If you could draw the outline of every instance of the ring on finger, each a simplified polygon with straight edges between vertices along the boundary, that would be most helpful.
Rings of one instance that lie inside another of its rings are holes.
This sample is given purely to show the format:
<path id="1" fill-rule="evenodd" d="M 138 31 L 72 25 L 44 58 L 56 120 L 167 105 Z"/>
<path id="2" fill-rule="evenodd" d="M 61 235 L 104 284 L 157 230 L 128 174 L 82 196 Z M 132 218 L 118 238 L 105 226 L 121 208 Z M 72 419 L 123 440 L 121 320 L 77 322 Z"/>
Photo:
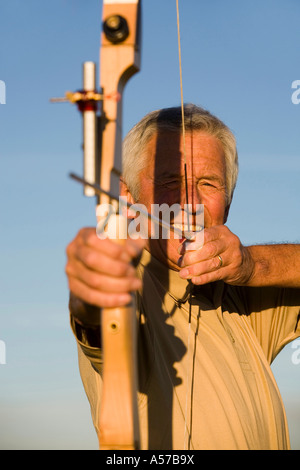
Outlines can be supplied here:
<path id="1" fill-rule="evenodd" d="M 219 255 L 217 256 L 219 260 L 219 263 L 218 268 L 221 268 L 223 265 L 223 261 L 221 256 Z"/>

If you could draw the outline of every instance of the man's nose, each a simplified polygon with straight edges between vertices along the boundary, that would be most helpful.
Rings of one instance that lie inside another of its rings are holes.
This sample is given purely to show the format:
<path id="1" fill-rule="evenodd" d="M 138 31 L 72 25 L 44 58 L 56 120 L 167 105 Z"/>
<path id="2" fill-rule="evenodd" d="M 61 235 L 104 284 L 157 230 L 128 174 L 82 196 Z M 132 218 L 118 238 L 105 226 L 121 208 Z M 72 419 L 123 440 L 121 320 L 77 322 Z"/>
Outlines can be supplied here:
<path id="1" fill-rule="evenodd" d="M 191 224 L 192 226 L 197 225 L 202 225 L 202 220 L 204 211 L 203 210 L 203 199 L 201 193 L 197 188 L 196 184 L 191 179 L 186 181 L 188 182 L 182 190 L 182 200 L 184 204 L 184 212 L 185 224 Z"/>
<path id="2" fill-rule="evenodd" d="M 181 199 L 184 204 L 189 204 L 192 210 L 192 211 L 196 211 L 197 205 L 198 205 L 203 203 L 202 198 L 201 191 L 199 191 L 195 182 L 192 178 L 185 178 L 185 183 L 182 188 L 182 197 Z"/>

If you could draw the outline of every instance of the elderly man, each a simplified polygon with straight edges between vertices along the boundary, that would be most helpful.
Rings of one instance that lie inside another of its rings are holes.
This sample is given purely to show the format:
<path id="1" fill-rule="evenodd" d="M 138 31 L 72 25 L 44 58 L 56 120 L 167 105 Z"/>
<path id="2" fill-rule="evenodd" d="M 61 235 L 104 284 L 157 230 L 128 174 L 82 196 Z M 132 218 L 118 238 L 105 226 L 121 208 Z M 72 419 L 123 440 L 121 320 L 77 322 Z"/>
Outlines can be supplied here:
<path id="1" fill-rule="evenodd" d="M 269 365 L 282 348 L 300 335 L 300 245 L 243 246 L 238 238 L 225 226 L 237 178 L 238 166 L 235 139 L 229 129 L 218 119 L 199 107 L 188 105 L 185 109 L 185 142 L 183 142 L 180 107 L 151 112 L 130 131 L 124 142 L 121 192 L 130 202 L 143 204 L 150 213 L 153 204 L 190 204 L 191 230 L 198 231 L 195 220 L 198 204 L 204 205 L 204 242 L 201 248 L 194 246 L 171 233 L 169 239 L 127 240 L 123 247 L 108 239 L 99 240 L 94 228 L 83 228 L 67 248 L 68 261 L 66 268 L 71 294 L 70 306 L 72 327 L 78 343 L 80 372 L 91 407 L 95 425 L 100 399 L 97 387 L 101 370 L 101 343 L 97 326 L 99 308 L 127 305 L 132 291 L 136 292 L 138 310 L 139 406 L 143 449 L 289 449 L 289 439 L 284 407 Z M 136 270 L 131 262 L 138 259 Z"/>

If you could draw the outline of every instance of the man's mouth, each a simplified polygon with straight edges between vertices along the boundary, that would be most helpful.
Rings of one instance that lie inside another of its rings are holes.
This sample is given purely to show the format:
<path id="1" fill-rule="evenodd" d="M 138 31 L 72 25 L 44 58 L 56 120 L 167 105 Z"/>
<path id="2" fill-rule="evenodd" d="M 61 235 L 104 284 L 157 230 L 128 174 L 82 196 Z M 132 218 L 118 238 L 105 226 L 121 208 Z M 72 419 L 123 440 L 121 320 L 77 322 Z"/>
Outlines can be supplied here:
<path id="1" fill-rule="evenodd" d="M 183 238 L 190 239 L 194 239 L 197 233 L 203 231 L 204 227 L 203 225 L 199 225 L 177 224 L 173 224 L 172 226 L 176 229 L 176 233 L 177 233 L 181 232 L 183 237 Z"/>

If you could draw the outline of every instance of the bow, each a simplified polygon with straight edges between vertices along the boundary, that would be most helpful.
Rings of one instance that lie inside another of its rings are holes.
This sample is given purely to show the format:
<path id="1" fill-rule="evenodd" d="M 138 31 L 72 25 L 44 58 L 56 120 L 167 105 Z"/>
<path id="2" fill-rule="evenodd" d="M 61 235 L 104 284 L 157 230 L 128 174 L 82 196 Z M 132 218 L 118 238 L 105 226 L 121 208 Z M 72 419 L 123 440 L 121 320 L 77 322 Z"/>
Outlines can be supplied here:
<path id="1" fill-rule="evenodd" d="M 97 196 L 97 204 L 96 215 L 101 205 L 108 203 L 116 208 L 116 203 L 122 169 L 122 98 L 124 87 L 133 74 L 139 71 L 140 63 L 140 16 L 141 0 L 103 0 L 103 16 L 100 55 L 100 92 L 96 86 L 96 65 L 90 61 L 83 64 L 83 89 L 74 93 L 68 91 L 63 98 L 52 98 L 53 103 L 67 101 L 77 104 L 83 118 L 83 130 L 84 174 L 83 178 L 70 173 L 71 177 L 84 185 L 84 196 Z M 132 302 L 124 308 L 104 308 L 101 312 L 101 332 L 103 360 L 102 395 L 98 426 L 100 450 L 137 450 L 140 446 L 137 394 L 136 313 L 133 295 Z M 187 180 L 186 167 L 184 112 L 182 82 L 178 0 L 176 0 L 178 35 L 182 121 L 182 130 L 185 165 L 185 180 Z M 117 215 L 119 222 L 111 222 L 113 227 L 118 226 L 120 236 L 116 243 L 123 243 L 127 235 L 124 231 L 122 216 Z M 188 227 L 187 239 L 194 236 Z M 160 219 L 153 222 L 165 227 Z M 186 198 L 188 206 L 188 195 L 186 190 Z M 177 231 L 168 225 L 168 229 Z M 147 213 L 146 217 L 154 218 Z"/>
<path id="2" fill-rule="evenodd" d="M 103 0 L 103 20 L 102 43 L 100 58 L 100 84 L 105 95 L 118 95 L 119 99 L 103 99 L 102 104 L 101 120 L 100 165 L 100 186 L 105 190 L 118 194 L 122 162 L 121 150 L 122 146 L 122 93 L 125 85 L 131 76 L 139 70 L 140 60 L 139 44 L 140 40 L 140 0 Z M 102 310 L 101 319 L 101 324 L 103 355 L 103 384 L 101 406 L 99 422 L 99 441 L 100 449 L 139 449 L 139 428 L 137 398 L 136 311 L 133 299 L 131 304 L 123 308 L 106 308 Z"/>
<path id="3" fill-rule="evenodd" d="M 100 93 L 96 89 L 96 65 L 90 61 L 83 64 L 83 90 L 73 93 L 68 91 L 63 98 L 52 98 L 54 102 L 68 101 L 77 104 L 83 118 L 84 177 L 87 182 L 99 185 L 103 190 L 101 194 L 88 185 L 84 185 L 84 195 L 97 197 L 98 208 L 102 203 L 116 204 L 109 195 L 119 193 L 119 180 L 122 168 L 122 93 L 127 82 L 133 74 L 139 71 L 140 63 L 140 14 L 141 0 L 103 0 L 102 27 L 100 55 Z M 99 432 L 99 446 L 101 450 L 118 449 L 139 449 L 139 426 L 137 400 L 136 311 L 133 299 L 130 304 L 123 308 L 104 308 L 101 312 L 101 331 L 103 358 L 103 380 L 101 406 L 98 426 Z M 123 235 L 115 243 L 125 243 Z M 116 216 L 122 225 L 122 216 Z"/>

